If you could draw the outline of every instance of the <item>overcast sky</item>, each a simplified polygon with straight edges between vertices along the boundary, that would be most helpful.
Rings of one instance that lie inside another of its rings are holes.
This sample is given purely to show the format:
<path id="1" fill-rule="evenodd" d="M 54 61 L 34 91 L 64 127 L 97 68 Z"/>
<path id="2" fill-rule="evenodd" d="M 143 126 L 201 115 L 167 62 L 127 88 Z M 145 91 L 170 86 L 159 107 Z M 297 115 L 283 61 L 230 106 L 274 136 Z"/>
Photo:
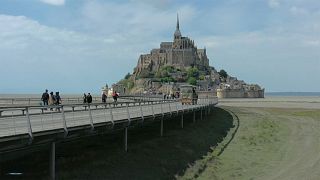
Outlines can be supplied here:
<path id="1" fill-rule="evenodd" d="M 176 14 L 179 13 L 180 21 L 180 28 L 182 35 L 191 37 L 199 48 L 206 47 L 211 66 L 219 70 L 224 69 L 231 75 L 250 83 L 257 83 L 263 86 L 268 92 L 281 91 L 320 91 L 320 0 L 204 0 L 200 1 L 190 0 L 93 0 L 0 0 L 0 61 L 1 65 L 0 78 L 0 93 L 41 93 L 45 88 L 63 93 L 99 92 L 101 87 L 106 83 L 110 85 L 123 78 L 126 73 L 132 72 L 141 53 L 148 53 L 153 48 L 158 48 L 161 41 L 172 41 L 176 20 Z"/>

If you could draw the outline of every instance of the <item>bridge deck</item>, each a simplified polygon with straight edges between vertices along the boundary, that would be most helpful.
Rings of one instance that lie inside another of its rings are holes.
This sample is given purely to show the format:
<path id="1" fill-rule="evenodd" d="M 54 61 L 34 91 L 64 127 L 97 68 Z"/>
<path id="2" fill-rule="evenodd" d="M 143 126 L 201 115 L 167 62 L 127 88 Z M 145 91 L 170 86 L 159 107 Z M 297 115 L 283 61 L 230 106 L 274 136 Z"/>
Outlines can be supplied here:
<path id="1" fill-rule="evenodd" d="M 49 107 L 46 111 L 43 107 L 17 107 L 4 109 L 0 109 L 2 112 L 2 116 L 0 116 L 0 141 L 8 141 L 8 138 L 17 137 L 23 135 L 27 135 L 31 137 L 35 134 L 49 131 L 60 130 L 67 132 L 72 130 L 76 127 L 89 127 L 93 128 L 98 125 L 104 123 L 115 124 L 121 122 L 125 122 L 129 123 L 130 119 L 133 119 L 154 116 L 171 113 L 177 113 L 190 110 L 217 103 L 217 99 L 199 99 L 198 104 L 196 105 L 183 105 L 179 102 L 170 100 L 147 101 L 143 101 L 139 103 L 135 102 L 119 102 L 116 106 L 112 103 L 106 104 L 93 104 L 89 106 L 83 104 L 63 105 L 65 106 L 54 107 L 52 112 Z"/>

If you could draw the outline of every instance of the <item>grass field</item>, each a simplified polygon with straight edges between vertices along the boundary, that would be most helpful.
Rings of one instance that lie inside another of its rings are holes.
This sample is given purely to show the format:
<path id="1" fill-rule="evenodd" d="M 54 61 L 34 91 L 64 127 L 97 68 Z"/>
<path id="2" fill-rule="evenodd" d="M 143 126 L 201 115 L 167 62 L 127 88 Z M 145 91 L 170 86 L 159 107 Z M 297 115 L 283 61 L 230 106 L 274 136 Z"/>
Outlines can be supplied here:
<path id="1" fill-rule="evenodd" d="M 196 166 L 190 167 L 183 176 L 178 179 L 201 179 L 240 179 L 247 180 L 252 179 L 279 180 L 293 179 L 300 180 L 316 180 L 320 178 L 320 111 L 316 109 L 267 108 L 239 107 L 228 107 L 226 106 L 221 108 L 230 110 L 236 114 L 239 118 L 239 129 L 232 141 L 220 156 L 217 153 L 219 148 L 225 144 L 221 143 L 217 150 L 208 154 L 206 158 L 197 161 L 196 164 L 205 164 L 204 170 L 199 174 L 194 173 L 198 167 Z"/>

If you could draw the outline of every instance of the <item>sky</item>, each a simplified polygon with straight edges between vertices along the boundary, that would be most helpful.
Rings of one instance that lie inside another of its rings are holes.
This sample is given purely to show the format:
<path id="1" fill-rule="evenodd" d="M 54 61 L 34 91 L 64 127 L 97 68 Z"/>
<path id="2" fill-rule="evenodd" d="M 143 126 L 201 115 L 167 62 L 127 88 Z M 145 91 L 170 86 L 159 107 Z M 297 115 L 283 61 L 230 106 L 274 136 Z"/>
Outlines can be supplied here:
<path id="1" fill-rule="evenodd" d="M 0 0 L 0 93 L 41 93 L 46 89 L 63 93 L 78 93 L 87 92 L 98 93 L 105 84 L 111 85 L 121 79 L 137 65 L 139 55 L 149 53 L 152 48 L 159 48 L 160 42 L 173 40 L 177 13 L 179 14 L 181 34 L 187 36 L 194 40 L 198 48 L 206 47 L 210 65 L 219 70 L 224 69 L 232 76 L 250 83 L 256 83 L 265 88 L 267 92 L 320 92 L 320 0 L 204 0 L 200 1 L 190 0 L 59 0 Z"/>

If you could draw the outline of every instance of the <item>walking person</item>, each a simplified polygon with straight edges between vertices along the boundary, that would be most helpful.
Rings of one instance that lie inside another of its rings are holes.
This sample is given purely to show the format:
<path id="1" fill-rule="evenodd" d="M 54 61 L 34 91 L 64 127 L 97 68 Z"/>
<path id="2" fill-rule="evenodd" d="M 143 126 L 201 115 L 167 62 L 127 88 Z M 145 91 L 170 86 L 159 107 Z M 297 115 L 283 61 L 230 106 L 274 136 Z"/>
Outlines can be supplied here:
<path id="1" fill-rule="evenodd" d="M 55 105 L 57 106 L 56 111 L 57 109 L 60 113 L 60 108 L 58 107 L 60 103 L 61 104 L 62 103 L 61 98 L 58 91 L 57 93 L 56 91 L 55 96 Z"/>
<path id="2" fill-rule="evenodd" d="M 114 91 L 112 95 L 114 102 L 115 104 L 117 101 L 118 95 L 116 91 Z"/>
<path id="3" fill-rule="evenodd" d="M 50 95 L 48 101 L 48 105 L 51 106 L 50 108 L 51 112 L 53 110 L 52 106 L 55 104 L 56 100 L 54 95 L 53 92 L 50 92 Z"/>
<path id="4" fill-rule="evenodd" d="M 102 94 L 102 103 L 106 103 L 107 96 L 104 91 Z"/>
<path id="5" fill-rule="evenodd" d="M 48 90 L 46 89 L 44 93 L 42 94 L 42 98 L 41 99 L 43 102 L 43 106 L 48 106 L 48 102 L 49 98 Z M 47 110 L 46 108 L 45 110 Z"/>
<path id="6" fill-rule="evenodd" d="M 87 102 L 88 104 L 92 103 L 92 97 L 90 93 L 88 93 L 87 98 Z"/>
<path id="7" fill-rule="evenodd" d="M 84 93 L 83 98 L 83 102 L 84 104 L 87 103 L 87 97 L 86 93 Z"/>

